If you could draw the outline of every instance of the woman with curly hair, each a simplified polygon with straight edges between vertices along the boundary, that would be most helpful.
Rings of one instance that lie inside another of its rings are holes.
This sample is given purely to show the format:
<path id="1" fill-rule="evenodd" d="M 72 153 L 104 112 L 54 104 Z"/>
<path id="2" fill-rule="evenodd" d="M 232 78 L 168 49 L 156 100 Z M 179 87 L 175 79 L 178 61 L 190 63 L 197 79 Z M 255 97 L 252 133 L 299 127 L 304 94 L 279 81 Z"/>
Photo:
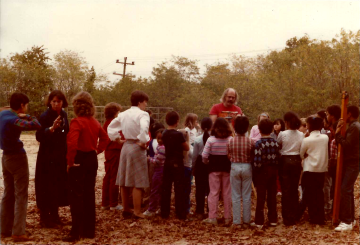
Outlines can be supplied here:
<path id="1" fill-rule="evenodd" d="M 91 95 L 86 92 L 79 92 L 73 99 L 74 111 L 77 117 L 73 119 L 70 124 L 70 129 L 67 138 L 68 151 L 67 152 L 67 165 L 70 188 L 70 204 L 72 219 L 72 228 L 69 236 L 64 240 L 72 242 L 78 240 L 80 237 L 91 238 L 95 237 L 95 185 L 98 166 L 97 155 L 104 151 L 109 141 L 108 136 L 98 121 L 94 118 L 95 108 Z"/>
<path id="2" fill-rule="evenodd" d="M 121 195 L 123 203 L 123 218 L 130 218 L 132 215 L 129 204 L 130 198 L 130 193 L 132 191 L 134 208 L 134 216 L 138 218 L 145 218 L 144 214 L 141 211 L 142 193 L 142 189 L 149 187 L 149 182 L 148 167 L 146 153 L 146 144 L 150 139 L 148 131 L 149 131 L 150 118 L 148 113 L 145 110 L 149 98 L 143 91 L 134 91 L 131 95 L 131 108 L 119 114 L 110 124 L 107 129 L 109 137 L 112 141 L 119 141 L 120 139 L 119 131 L 121 130 L 126 140 L 121 152 L 116 184 L 120 186 L 121 190 Z"/>

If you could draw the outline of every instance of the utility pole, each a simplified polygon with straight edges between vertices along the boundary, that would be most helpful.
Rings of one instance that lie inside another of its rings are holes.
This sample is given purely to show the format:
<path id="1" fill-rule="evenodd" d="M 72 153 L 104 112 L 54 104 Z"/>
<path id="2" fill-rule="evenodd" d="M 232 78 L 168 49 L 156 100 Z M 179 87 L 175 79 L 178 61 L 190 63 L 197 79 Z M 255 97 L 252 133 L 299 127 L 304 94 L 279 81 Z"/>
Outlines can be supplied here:
<path id="1" fill-rule="evenodd" d="M 118 74 L 120 73 L 113 72 L 114 75 L 118 75 L 123 76 L 123 80 L 125 77 L 126 69 L 126 65 L 135 65 L 135 64 L 134 62 L 130 63 L 126 63 L 127 59 L 127 57 L 124 57 L 124 62 L 119 62 L 119 59 L 116 60 L 116 64 L 117 63 L 123 64 L 123 74 Z"/>

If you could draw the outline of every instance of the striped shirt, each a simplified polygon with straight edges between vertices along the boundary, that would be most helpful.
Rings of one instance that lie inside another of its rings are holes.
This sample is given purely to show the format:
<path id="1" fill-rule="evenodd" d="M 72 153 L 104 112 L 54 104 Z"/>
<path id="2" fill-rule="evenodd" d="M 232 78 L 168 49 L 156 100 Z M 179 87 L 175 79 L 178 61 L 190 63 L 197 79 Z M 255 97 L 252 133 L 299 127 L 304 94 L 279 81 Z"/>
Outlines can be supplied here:
<path id="1" fill-rule="evenodd" d="M 224 139 L 218 138 L 217 138 L 214 136 L 210 136 L 207 141 L 203 150 L 202 157 L 207 159 L 211 153 L 211 155 L 226 155 L 228 154 L 227 147 L 229 140 L 229 139 L 233 138 L 230 135 L 229 137 Z"/>
<path id="2" fill-rule="evenodd" d="M 229 141 L 228 148 L 228 153 L 230 157 L 230 161 L 234 163 L 251 163 L 251 152 L 252 144 L 251 139 L 245 136 L 236 135 L 235 137 L 230 139 Z"/>
<path id="3" fill-rule="evenodd" d="M 330 159 L 335 159 L 336 161 L 337 157 L 338 150 L 337 145 L 335 139 L 333 139 L 330 144 Z"/>
<path id="4" fill-rule="evenodd" d="M 156 149 L 157 153 L 155 154 L 154 158 L 151 158 L 150 161 L 154 166 L 164 166 L 165 160 L 165 146 L 163 145 L 158 145 Z"/>

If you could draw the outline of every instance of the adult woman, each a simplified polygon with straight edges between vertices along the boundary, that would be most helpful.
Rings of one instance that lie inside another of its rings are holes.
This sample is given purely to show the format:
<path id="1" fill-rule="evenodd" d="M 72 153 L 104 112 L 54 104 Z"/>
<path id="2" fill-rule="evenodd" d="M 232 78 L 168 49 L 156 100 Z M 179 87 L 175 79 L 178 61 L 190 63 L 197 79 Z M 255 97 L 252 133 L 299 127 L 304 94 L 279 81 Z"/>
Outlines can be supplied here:
<path id="1" fill-rule="evenodd" d="M 70 204 L 72 220 L 72 228 L 69 236 L 63 240 L 70 242 L 77 241 L 80 237 L 90 238 L 94 238 L 95 234 L 95 185 L 98 166 L 97 155 L 105 150 L 109 142 L 108 136 L 97 120 L 93 116 L 95 112 L 95 107 L 91 95 L 86 92 L 79 92 L 73 99 L 74 111 L 77 117 L 71 120 L 69 133 L 67 137 L 68 152 L 67 153 L 67 159 L 70 188 Z"/>
<path id="2" fill-rule="evenodd" d="M 58 212 L 58 207 L 64 206 L 68 205 L 67 190 L 66 153 L 67 149 L 66 138 L 69 130 L 69 126 L 66 112 L 62 109 L 68 106 L 67 100 L 62 92 L 58 90 L 54 90 L 49 95 L 46 104 L 48 108 L 40 117 L 41 128 L 36 133 L 36 138 L 40 145 L 37 158 L 35 177 L 35 186 L 37 207 L 40 209 L 40 222 L 41 226 L 50 228 L 60 224 L 60 220 Z"/>
<path id="3" fill-rule="evenodd" d="M 134 216 L 141 218 L 145 217 L 141 211 L 142 189 L 149 187 L 149 183 L 148 168 L 146 154 L 146 144 L 150 139 L 148 132 L 149 128 L 150 118 L 148 113 L 144 111 L 147 105 L 148 97 L 143 91 L 134 91 L 131 95 L 131 108 L 119 114 L 118 117 L 113 120 L 108 127 L 108 135 L 111 140 L 120 140 L 120 136 L 118 132 L 121 130 L 126 140 L 120 155 L 120 162 L 116 184 L 121 187 L 121 195 L 124 208 L 123 215 L 125 219 L 131 217 L 129 202 L 130 191 L 132 191 L 134 208 Z"/>

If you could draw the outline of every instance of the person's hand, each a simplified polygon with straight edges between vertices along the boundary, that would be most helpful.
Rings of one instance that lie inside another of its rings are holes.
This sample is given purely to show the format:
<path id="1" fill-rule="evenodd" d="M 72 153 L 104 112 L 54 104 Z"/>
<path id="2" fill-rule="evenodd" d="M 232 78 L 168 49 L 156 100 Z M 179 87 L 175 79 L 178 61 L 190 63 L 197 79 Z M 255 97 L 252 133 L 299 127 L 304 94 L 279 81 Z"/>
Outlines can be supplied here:
<path id="1" fill-rule="evenodd" d="M 145 143 L 137 142 L 135 143 L 140 146 L 142 149 L 146 149 L 147 148 Z"/>
<path id="2" fill-rule="evenodd" d="M 52 130 L 53 131 L 61 126 L 62 120 L 60 114 L 55 120 L 53 123 Z"/>
<path id="3" fill-rule="evenodd" d="M 79 164 L 75 164 L 75 163 L 71 165 L 67 165 L 67 171 L 69 174 L 69 169 L 72 167 L 78 167 L 81 165 Z"/>
<path id="4" fill-rule="evenodd" d="M 18 113 L 18 116 L 21 118 L 27 118 L 27 114 L 23 113 Z"/>
<path id="5" fill-rule="evenodd" d="M 121 145 L 125 143 L 127 141 L 125 140 L 127 139 L 123 140 L 120 138 L 116 138 L 115 141 L 116 142 Z"/>
<path id="6" fill-rule="evenodd" d="M 335 134 L 339 133 L 344 125 L 345 124 L 343 119 L 341 117 L 338 122 L 337 127 L 335 133 Z"/>

